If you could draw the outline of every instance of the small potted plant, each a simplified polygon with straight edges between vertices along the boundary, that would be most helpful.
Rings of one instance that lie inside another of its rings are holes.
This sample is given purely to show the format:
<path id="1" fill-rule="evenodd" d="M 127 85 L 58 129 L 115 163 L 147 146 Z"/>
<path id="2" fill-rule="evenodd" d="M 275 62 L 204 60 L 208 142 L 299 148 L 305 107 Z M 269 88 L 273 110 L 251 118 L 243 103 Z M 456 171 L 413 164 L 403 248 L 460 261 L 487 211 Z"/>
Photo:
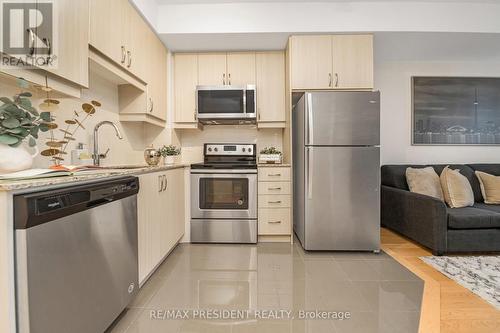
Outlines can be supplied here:
<path id="1" fill-rule="evenodd" d="M 282 163 L 282 152 L 272 145 L 271 147 L 267 147 L 261 150 L 260 153 L 259 159 L 259 163 L 274 163 L 278 164 Z"/>
<path id="2" fill-rule="evenodd" d="M 162 157 L 164 157 L 164 164 L 171 165 L 169 164 L 174 164 L 175 160 L 175 156 L 176 156 L 180 155 L 181 151 L 180 149 L 173 145 L 164 146 L 163 147 L 159 149 L 159 151 Z"/>

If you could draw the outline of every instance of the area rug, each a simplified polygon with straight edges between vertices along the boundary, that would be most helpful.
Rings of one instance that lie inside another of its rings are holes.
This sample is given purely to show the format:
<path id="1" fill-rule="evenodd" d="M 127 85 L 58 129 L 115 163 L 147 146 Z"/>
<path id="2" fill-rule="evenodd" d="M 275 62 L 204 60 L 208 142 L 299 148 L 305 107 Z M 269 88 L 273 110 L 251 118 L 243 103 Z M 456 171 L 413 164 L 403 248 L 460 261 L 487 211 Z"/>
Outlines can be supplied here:
<path id="1" fill-rule="evenodd" d="M 500 310 L 500 256 L 430 256 L 419 258 L 462 286 L 468 289 L 482 298 L 491 304 L 498 310 Z"/>

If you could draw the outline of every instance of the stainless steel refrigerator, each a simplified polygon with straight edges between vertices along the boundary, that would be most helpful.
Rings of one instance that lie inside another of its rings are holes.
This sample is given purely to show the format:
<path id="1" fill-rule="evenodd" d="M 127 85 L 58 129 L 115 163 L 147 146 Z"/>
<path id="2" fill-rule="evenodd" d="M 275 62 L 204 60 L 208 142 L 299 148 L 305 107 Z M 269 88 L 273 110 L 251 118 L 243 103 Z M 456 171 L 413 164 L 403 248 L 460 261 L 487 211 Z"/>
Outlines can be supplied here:
<path id="1" fill-rule="evenodd" d="M 307 92 L 300 96 L 294 95 L 297 100 L 293 110 L 294 223 L 294 230 L 304 249 L 315 250 L 379 251 L 380 246 L 380 92 Z"/>

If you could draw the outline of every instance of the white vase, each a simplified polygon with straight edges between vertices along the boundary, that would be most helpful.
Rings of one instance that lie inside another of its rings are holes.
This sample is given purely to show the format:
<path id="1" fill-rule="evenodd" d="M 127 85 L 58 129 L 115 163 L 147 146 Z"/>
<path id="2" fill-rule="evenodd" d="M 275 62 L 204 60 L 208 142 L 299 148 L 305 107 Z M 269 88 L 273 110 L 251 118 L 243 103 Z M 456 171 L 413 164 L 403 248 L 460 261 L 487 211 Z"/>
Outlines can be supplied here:
<path id="1" fill-rule="evenodd" d="M 0 144 L 0 174 L 2 174 L 25 170 L 31 168 L 33 163 L 33 158 L 38 155 L 38 149 L 35 145 L 35 153 L 33 154 L 28 153 L 24 147 L 20 146 L 15 148 L 4 144 Z"/>
<path id="2" fill-rule="evenodd" d="M 164 159 L 164 164 L 167 165 L 171 165 L 175 163 L 175 156 L 166 156 Z"/>

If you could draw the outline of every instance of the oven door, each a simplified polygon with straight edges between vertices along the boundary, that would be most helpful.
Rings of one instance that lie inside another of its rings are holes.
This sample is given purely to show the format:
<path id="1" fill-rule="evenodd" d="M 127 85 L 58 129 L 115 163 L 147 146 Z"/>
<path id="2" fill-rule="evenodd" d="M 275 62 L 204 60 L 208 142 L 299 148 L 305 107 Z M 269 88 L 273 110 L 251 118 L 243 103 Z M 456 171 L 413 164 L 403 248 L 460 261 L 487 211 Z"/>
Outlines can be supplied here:
<path id="1" fill-rule="evenodd" d="M 191 173 L 191 217 L 194 219 L 257 219 L 257 173 L 240 172 L 233 170 L 217 170 L 217 172 Z"/>
<path id="2" fill-rule="evenodd" d="M 197 86 L 196 106 L 198 119 L 203 120 L 232 119 L 250 119 L 255 118 L 255 111 L 256 99 L 254 86 Z"/>

